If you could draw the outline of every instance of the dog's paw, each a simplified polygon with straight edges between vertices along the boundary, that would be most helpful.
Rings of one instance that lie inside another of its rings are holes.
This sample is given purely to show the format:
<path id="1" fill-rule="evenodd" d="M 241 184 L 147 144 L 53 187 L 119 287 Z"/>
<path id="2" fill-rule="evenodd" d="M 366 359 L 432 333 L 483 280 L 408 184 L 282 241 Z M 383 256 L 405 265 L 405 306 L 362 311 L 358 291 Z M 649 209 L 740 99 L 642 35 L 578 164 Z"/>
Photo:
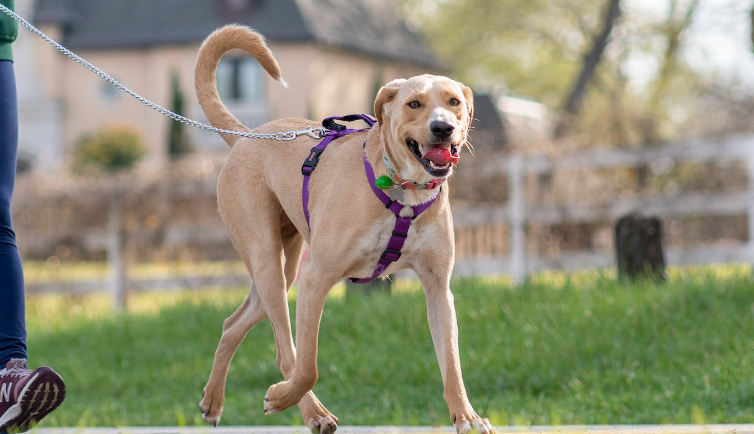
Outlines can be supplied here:
<path id="1" fill-rule="evenodd" d="M 202 415 L 204 421 L 216 427 L 219 423 L 222 414 L 224 403 L 224 395 L 222 394 L 218 397 L 213 398 L 212 394 L 207 395 L 205 389 L 202 393 L 202 399 L 199 405 Z"/>
<path id="2" fill-rule="evenodd" d="M 292 406 L 297 404 L 308 390 L 297 390 L 290 381 L 283 381 L 271 386 L 270 386 L 264 398 L 264 409 L 265 415 L 268 415 L 280 412 Z"/>
<path id="3" fill-rule="evenodd" d="M 458 434 L 474 433 L 483 434 L 497 434 L 497 431 L 487 418 L 481 418 L 475 414 L 471 416 L 461 415 L 457 417 L 454 414 L 451 418 L 456 428 Z"/>
<path id="4" fill-rule="evenodd" d="M 333 417 L 329 416 L 323 416 L 316 418 L 310 418 L 307 425 L 313 434 L 331 434 L 335 432 L 337 428 L 337 421 Z"/>
<path id="5" fill-rule="evenodd" d="M 332 434 L 337 428 L 339 422 L 337 417 L 328 411 L 316 398 L 311 392 L 300 400 L 299 405 L 303 418 L 310 430 L 314 434 Z"/>

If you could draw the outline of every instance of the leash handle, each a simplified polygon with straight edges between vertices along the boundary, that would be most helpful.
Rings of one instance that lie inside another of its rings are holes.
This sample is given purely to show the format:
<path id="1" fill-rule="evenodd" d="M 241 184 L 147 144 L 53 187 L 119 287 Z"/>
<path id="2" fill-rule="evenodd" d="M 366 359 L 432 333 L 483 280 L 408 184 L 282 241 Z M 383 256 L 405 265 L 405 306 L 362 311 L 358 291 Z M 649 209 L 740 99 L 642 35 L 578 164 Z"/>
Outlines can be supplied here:
<path id="1" fill-rule="evenodd" d="M 335 131 L 341 131 L 347 128 L 347 127 L 334 121 L 337 120 L 348 122 L 356 121 L 361 120 L 368 124 L 370 128 L 376 123 L 376 120 L 370 116 L 365 114 L 349 114 L 351 115 L 339 116 L 333 116 L 326 118 L 322 121 L 322 126 L 328 130 Z"/>

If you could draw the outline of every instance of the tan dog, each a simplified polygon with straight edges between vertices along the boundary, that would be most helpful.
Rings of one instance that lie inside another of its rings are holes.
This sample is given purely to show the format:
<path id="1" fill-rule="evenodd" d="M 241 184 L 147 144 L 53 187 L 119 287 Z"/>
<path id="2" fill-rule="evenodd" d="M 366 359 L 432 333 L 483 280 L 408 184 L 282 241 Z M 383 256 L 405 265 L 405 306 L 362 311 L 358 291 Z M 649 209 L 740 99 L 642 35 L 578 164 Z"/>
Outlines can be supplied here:
<path id="1" fill-rule="evenodd" d="M 231 238 L 254 280 L 247 299 L 226 321 L 200 407 L 207 422 L 217 425 L 221 417 L 228 369 L 234 353 L 250 328 L 269 317 L 277 344 L 277 363 L 286 380 L 271 386 L 263 400 L 266 415 L 298 405 L 311 432 L 332 433 L 339 420 L 322 405 L 311 391 L 318 379 L 317 362 L 318 331 L 326 296 L 333 285 L 347 277 L 370 277 L 386 244 L 397 218 L 378 200 L 366 181 L 362 146 L 366 139 L 366 154 L 377 176 L 388 175 L 382 156 L 383 150 L 402 178 L 420 183 L 452 175 L 452 163 L 437 164 L 421 157 L 434 147 L 457 151 L 466 142 L 473 109 L 471 89 L 446 77 L 426 75 L 391 82 L 379 91 L 374 105 L 378 123 L 368 131 L 351 134 L 331 142 L 310 180 L 310 228 L 302 210 L 302 163 L 318 140 L 306 137 L 289 142 L 222 136 L 233 149 L 218 180 L 218 206 Z M 444 398 L 459 434 L 475 429 L 482 433 L 496 433 L 487 419 L 480 418 L 469 403 L 462 378 L 459 357 L 457 322 L 449 283 L 454 260 L 454 238 L 446 184 L 435 202 L 413 222 L 400 258 L 387 269 L 384 276 L 409 267 L 417 273 L 425 289 L 429 322 L 444 385 Z M 282 81 L 279 66 L 260 35 L 242 26 L 227 26 L 212 33 L 200 48 L 196 68 L 196 91 L 201 105 L 213 127 L 237 131 L 250 131 L 226 109 L 217 94 L 215 72 L 222 54 L 237 47 L 253 55 L 273 78 Z M 298 350 L 294 348 L 286 294 L 297 275 L 305 241 L 311 250 L 302 268 L 296 313 Z M 253 132 L 281 132 L 298 130 L 317 123 L 302 119 L 282 119 L 261 126 Z M 405 190 L 403 204 L 413 206 L 430 200 L 439 190 Z"/>

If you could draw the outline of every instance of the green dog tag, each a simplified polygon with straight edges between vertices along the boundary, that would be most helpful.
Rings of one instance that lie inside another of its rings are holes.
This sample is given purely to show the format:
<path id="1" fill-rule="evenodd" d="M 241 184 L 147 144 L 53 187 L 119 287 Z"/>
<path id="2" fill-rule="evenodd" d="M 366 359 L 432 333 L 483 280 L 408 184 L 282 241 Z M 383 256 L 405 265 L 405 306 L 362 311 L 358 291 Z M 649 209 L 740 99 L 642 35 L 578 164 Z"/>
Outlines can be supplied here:
<path id="1" fill-rule="evenodd" d="M 380 189 L 389 189 L 394 184 L 392 179 L 388 176 L 381 176 L 375 179 L 375 186 L 379 188 Z"/>

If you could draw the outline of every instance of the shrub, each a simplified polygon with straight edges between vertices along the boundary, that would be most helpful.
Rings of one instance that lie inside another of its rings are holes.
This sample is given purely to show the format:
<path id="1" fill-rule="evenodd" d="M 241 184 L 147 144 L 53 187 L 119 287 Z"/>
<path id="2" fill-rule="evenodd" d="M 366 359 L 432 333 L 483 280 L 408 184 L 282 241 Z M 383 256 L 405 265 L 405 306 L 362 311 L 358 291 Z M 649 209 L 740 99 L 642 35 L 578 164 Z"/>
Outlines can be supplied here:
<path id="1" fill-rule="evenodd" d="M 73 166 L 75 172 L 82 173 L 90 172 L 93 170 L 106 173 L 113 173 L 133 167 L 146 153 L 146 149 L 138 132 L 131 127 L 122 125 L 107 127 L 94 134 L 83 136 L 75 148 Z"/>

